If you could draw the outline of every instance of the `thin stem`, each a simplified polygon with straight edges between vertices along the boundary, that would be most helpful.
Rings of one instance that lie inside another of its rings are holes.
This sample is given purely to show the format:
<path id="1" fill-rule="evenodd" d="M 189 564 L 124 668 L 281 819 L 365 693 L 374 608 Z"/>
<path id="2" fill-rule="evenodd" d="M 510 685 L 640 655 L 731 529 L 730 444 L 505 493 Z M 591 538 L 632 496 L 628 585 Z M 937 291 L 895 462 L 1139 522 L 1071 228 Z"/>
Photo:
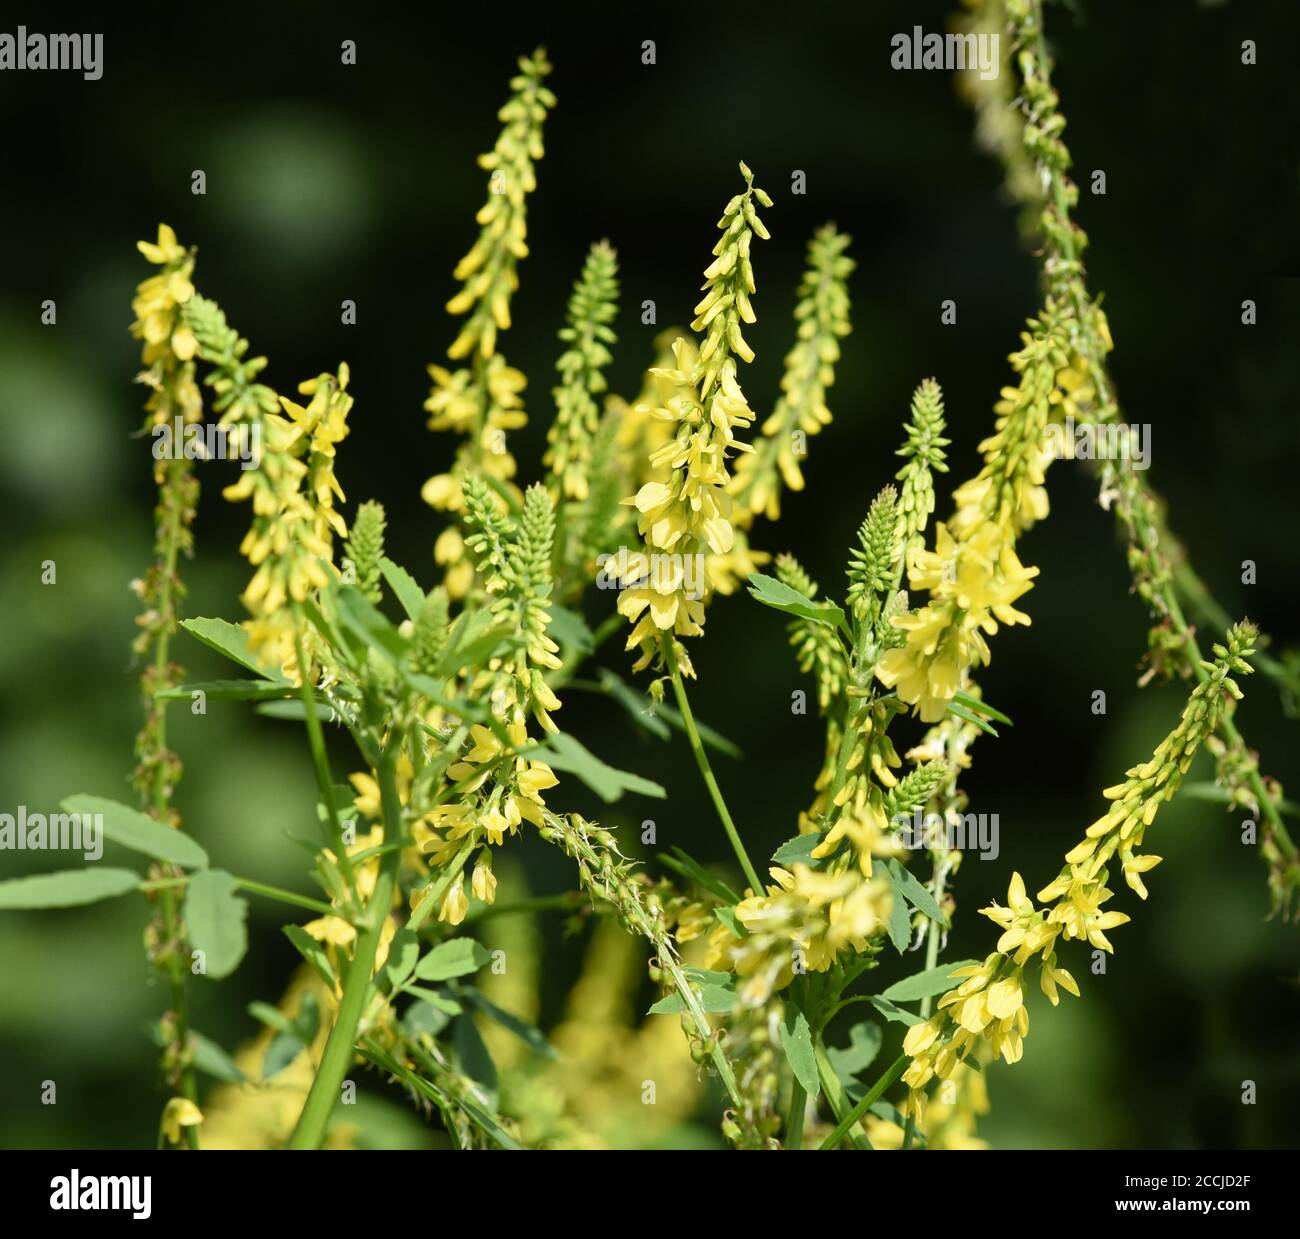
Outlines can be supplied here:
<path id="1" fill-rule="evenodd" d="M 172 591 L 178 557 L 184 506 L 178 494 L 173 494 L 168 508 L 166 545 L 160 580 L 159 615 L 167 618 L 159 629 L 154 656 L 154 684 L 162 685 L 169 662 L 170 638 L 176 623 L 175 608 Z M 173 1043 L 178 1049 L 180 1094 L 197 1106 L 198 1092 L 193 1060 L 188 1048 L 189 1029 L 186 975 L 179 951 L 170 950 L 167 971 L 174 1030 Z M 184 932 L 182 914 L 173 891 L 164 889 L 162 897 L 164 932 L 167 943 L 178 943 Z M 152 799 L 154 817 L 161 822 L 168 822 L 170 814 L 167 761 L 161 760 L 155 771 Z M 166 754 L 166 702 L 158 699 L 156 739 L 159 755 Z M 186 1125 L 183 1130 L 184 1145 L 191 1150 L 199 1150 L 198 1125 Z M 178 466 L 177 471 L 183 478 L 184 468 Z"/>
<path id="2" fill-rule="evenodd" d="M 1185 619 L 1178 596 L 1177 581 L 1187 590 L 1189 577 L 1195 579 L 1188 564 L 1182 564 L 1182 574 L 1155 584 L 1177 632 L 1184 638 L 1189 658 L 1199 681 L 1204 683 L 1209 675 L 1200 665 L 1202 656 L 1193 631 Z M 1246 779 L 1272 829 L 1279 848 L 1290 861 L 1297 857 L 1297 849 L 1257 769 L 1250 769 Z M 1055 209 L 1061 218 L 1060 235 L 1063 255 L 1071 263 L 1077 262 L 1063 174 L 1059 168 L 1051 167 L 1050 172 Z M 1102 405 L 1114 403 L 1104 359 L 1099 355 L 1089 331 L 1084 349 Z M 1044 82 L 1050 86 L 1051 61 L 1046 48 L 1041 0 L 1034 0 L 1034 18 L 1037 30 L 1037 49 L 1040 69 Z M 1228 744 L 1247 752 L 1245 744 L 1232 719 L 1225 710 L 1219 726 Z M 1082 280 L 1070 282 L 1076 324 L 1083 325 L 1086 320 Z M 1138 532 L 1144 550 L 1151 556 L 1157 555 L 1160 531 L 1168 538 L 1168 529 L 1159 531 L 1143 526 Z M 1199 594 L 1193 594 L 1193 603 L 1203 608 L 1213 600 L 1198 580 Z M 1145 490 L 1135 479 L 1133 485 Z"/>
<path id="3" fill-rule="evenodd" d="M 908 1062 L 908 1056 L 904 1054 L 898 1057 L 859 1101 L 820 1146 L 821 1150 L 832 1150 L 843 1140 L 853 1126 L 880 1097 L 891 1084 L 903 1074 Z"/>
<path id="4" fill-rule="evenodd" d="M 932 918 L 928 924 L 928 930 L 926 958 L 926 970 L 931 972 L 937 965 L 939 946 L 939 925 Z M 944 892 L 947 870 L 946 857 L 935 860 L 931 891 L 936 904 L 941 905 Z M 910 1148 L 915 1132 L 916 1117 L 914 1113 L 909 1113 L 906 1121 L 902 1149 L 906 1150 Z M 930 1016 L 933 1004 L 933 995 L 928 994 L 921 999 L 920 1014 L 923 1020 Z"/>
<path id="5" fill-rule="evenodd" d="M 799 1150 L 802 1144 L 804 1121 L 807 1099 L 807 1094 L 798 1079 L 792 1077 L 791 1086 L 791 1093 L 785 1128 L 786 1132 L 784 1142 L 787 1149 Z"/>
<path id="6" fill-rule="evenodd" d="M 235 877 L 237 888 L 287 904 L 317 912 L 323 915 L 337 916 L 338 912 L 328 904 L 278 887 L 248 879 Z M 185 887 L 191 879 L 189 875 L 179 877 L 142 881 L 136 888 L 143 892 L 172 891 Z"/>
<path id="7" fill-rule="evenodd" d="M 688 739 L 698 767 L 737 859 L 754 894 L 761 895 L 764 889 L 748 856 L 720 790 L 699 735 L 677 662 L 672 636 L 661 639 L 661 646 L 671 677 L 676 698 Z"/>
<path id="8" fill-rule="evenodd" d="M 843 1123 L 847 1113 L 847 1107 L 842 1085 L 830 1061 L 820 1034 L 814 1036 L 814 1056 L 824 1095 L 838 1123 Z M 850 1130 L 855 1124 L 851 1120 L 843 1129 L 850 1134 L 848 1138 L 855 1149 L 865 1149 L 871 1147 L 855 1133 Z"/>
<path id="9" fill-rule="evenodd" d="M 335 798 L 334 785 L 323 734 L 319 720 L 307 662 L 304 655 L 299 625 L 295 624 L 295 650 L 300 682 L 300 696 L 303 703 L 307 730 L 319 789 L 328 819 L 328 831 L 335 856 L 348 888 L 355 895 L 355 881 Z M 301 620 L 301 611 L 296 611 L 296 617 Z"/>
<path id="10" fill-rule="evenodd" d="M 292 1149 L 313 1149 L 321 1146 L 347 1071 L 354 1060 L 358 1029 L 369 993 L 377 950 L 391 906 L 402 852 L 396 848 L 383 854 L 374 890 L 365 910 L 365 924 L 356 939 L 353 956 L 344 975 L 342 997 L 305 1104 L 287 1146 Z M 381 756 L 377 771 L 380 784 L 385 842 L 392 842 L 400 838 L 402 828 L 401 807 L 395 775 L 396 758 L 402 747 L 402 736 L 393 735 Z"/>

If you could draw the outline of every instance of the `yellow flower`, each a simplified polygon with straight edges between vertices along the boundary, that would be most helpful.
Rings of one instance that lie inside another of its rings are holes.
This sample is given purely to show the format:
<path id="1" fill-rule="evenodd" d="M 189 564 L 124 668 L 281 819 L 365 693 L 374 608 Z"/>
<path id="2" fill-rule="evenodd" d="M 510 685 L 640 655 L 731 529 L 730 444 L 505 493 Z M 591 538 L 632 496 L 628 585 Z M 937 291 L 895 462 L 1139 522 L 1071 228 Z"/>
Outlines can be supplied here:
<path id="1" fill-rule="evenodd" d="M 165 1139 L 172 1144 L 180 1144 L 182 1139 L 182 1128 L 200 1125 L 204 1121 L 204 1117 L 198 1106 L 191 1100 L 178 1096 L 170 1098 L 164 1109 L 161 1124 Z"/>

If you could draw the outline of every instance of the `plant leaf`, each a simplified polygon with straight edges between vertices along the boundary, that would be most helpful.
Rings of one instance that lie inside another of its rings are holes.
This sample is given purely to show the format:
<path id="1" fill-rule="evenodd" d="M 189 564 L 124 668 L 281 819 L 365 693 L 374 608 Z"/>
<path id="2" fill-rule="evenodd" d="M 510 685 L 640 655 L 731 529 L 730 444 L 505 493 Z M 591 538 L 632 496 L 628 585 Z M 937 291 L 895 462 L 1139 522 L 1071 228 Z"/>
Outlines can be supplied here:
<path id="1" fill-rule="evenodd" d="M 213 700 L 256 701 L 273 700 L 292 696 L 298 692 L 297 688 L 287 681 L 251 680 L 241 680 L 235 679 L 189 683 L 161 691 L 156 695 L 158 700 L 183 700 L 191 698 L 194 692 L 200 691 Z"/>
<path id="2" fill-rule="evenodd" d="M 889 1021 L 902 1023 L 909 1026 L 924 1022 L 921 1017 L 899 1007 L 889 1000 L 879 995 L 870 997 L 871 1004 Z"/>
<path id="3" fill-rule="evenodd" d="M 142 853 L 154 859 L 192 869 L 206 868 L 208 861 L 207 854 L 201 846 L 188 836 L 126 805 L 104 798 L 88 795 L 73 795 L 61 801 L 61 808 L 66 812 L 102 815 L 104 836 L 134 851 Z"/>
<path id="4" fill-rule="evenodd" d="M 883 1034 L 880 1026 L 870 1021 L 863 1021 L 851 1027 L 849 1047 L 842 1049 L 827 1047 L 827 1055 L 837 1075 L 847 1083 L 868 1067 L 877 1058 L 883 1039 Z"/>
<path id="5" fill-rule="evenodd" d="M 760 602 L 775 609 L 835 628 L 842 626 L 845 622 L 844 612 L 835 604 L 825 601 L 815 601 L 778 580 L 760 573 L 753 573 L 747 580 L 750 594 Z"/>
<path id="6" fill-rule="evenodd" d="M 521 1039 L 532 1049 L 548 1059 L 558 1059 L 559 1055 L 541 1031 L 528 1022 L 496 1005 L 475 989 L 468 987 L 456 987 L 457 994 L 485 1015 Z"/>
<path id="7" fill-rule="evenodd" d="M 1009 726 L 1014 726 L 1012 719 L 982 699 L 974 697 L 962 691 L 958 691 L 954 695 L 952 700 L 975 713 L 986 715 Z"/>
<path id="8" fill-rule="evenodd" d="M 490 961 L 492 955 L 474 939 L 463 937 L 441 943 L 430 950 L 415 966 L 414 975 L 423 980 L 442 981 L 472 973 Z"/>
<path id="9" fill-rule="evenodd" d="M 332 988 L 337 984 L 337 979 L 332 965 L 321 943 L 300 926 L 287 924 L 283 929 L 284 934 L 325 983 Z"/>
<path id="10" fill-rule="evenodd" d="M 552 603 L 546 606 L 551 618 L 547 628 L 548 634 L 562 646 L 573 649 L 576 653 L 585 655 L 594 649 L 594 636 L 580 612 L 558 604 Z"/>
<path id="11" fill-rule="evenodd" d="M 995 728 L 981 717 L 954 700 L 950 700 L 947 704 L 946 711 L 972 724 L 984 732 L 996 738 L 998 734 Z"/>
<path id="12" fill-rule="evenodd" d="M 725 882 L 708 871 L 698 862 L 681 848 L 673 845 L 670 849 L 671 855 L 660 856 L 660 862 L 693 882 L 703 890 L 710 892 L 733 907 L 741 901 L 741 897 Z"/>
<path id="13" fill-rule="evenodd" d="M 798 863 L 813 867 L 817 867 L 818 861 L 811 854 L 822 841 L 821 833 L 809 833 L 796 836 L 785 843 L 771 856 L 774 864 L 786 866 Z"/>
<path id="14" fill-rule="evenodd" d="M 247 949 L 247 900 L 235 894 L 238 884 L 235 878 L 225 871 L 208 869 L 195 874 L 187 885 L 183 913 L 191 948 L 205 952 L 206 974 L 215 980 L 231 975 L 242 959 Z"/>
<path id="15" fill-rule="evenodd" d="M 122 895 L 136 888 L 141 880 L 135 872 L 119 868 L 88 868 L 16 878 L 0 882 L 0 910 L 57 908 L 79 906 Z"/>
<path id="16" fill-rule="evenodd" d="M 717 1014 L 731 1012 L 737 1001 L 737 994 L 731 989 L 709 984 L 695 986 L 702 1010 L 706 1013 Z M 681 1014 L 687 1010 L 686 1003 L 679 993 L 674 992 L 665 996 L 651 1006 L 647 1013 L 652 1015 L 671 1014 Z"/>
<path id="17" fill-rule="evenodd" d="M 279 680 L 284 678 L 276 672 L 259 664 L 249 646 L 248 634 L 246 630 L 223 619 L 197 617 L 183 620 L 180 626 L 205 645 L 256 674 L 270 680 Z"/>
<path id="18" fill-rule="evenodd" d="M 978 960 L 963 960 L 937 966 L 895 983 L 882 991 L 881 996 L 895 1003 L 909 1002 L 944 993 L 960 982 L 950 976 L 953 970 L 977 964 Z"/>
<path id="19" fill-rule="evenodd" d="M 574 737 L 565 733 L 551 735 L 548 741 L 539 751 L 538 757 L 554 768 L 573 774 L 608 804 L 615 802 L 627 791 L 651 797 L 664 798 L 667 792 L 661 785 L 637 775 L 614 768 L 590 752 Z"/>
<path id="20" fill-rule="evenodd" d="M 788 1003 L 780 1031 L 781 1040 L 787 1059 L 796 1078 L 809 1097 L 816 1097 L 821 1089 L 810 1028 L 806 1016 L 792 1004 Z"/>
<path id="21" fill-rule="evenodd" d="M 897 860 L 890 859 L 886 866 L 896 890 L 900 892 L 906 900 L 931 919 L 946 927 L 950 922 L 927 888 L 908 870 L 900 865 Z"/>
<path id="22" fill-rule="evenodd" d="M 389 585 L 406 615 L 413 621 L 417 620 L 424 604 L 425 594 L 412 575 L 405 569 L 386 556 L 380 559 L 380 570 L 384 579 Z"/>

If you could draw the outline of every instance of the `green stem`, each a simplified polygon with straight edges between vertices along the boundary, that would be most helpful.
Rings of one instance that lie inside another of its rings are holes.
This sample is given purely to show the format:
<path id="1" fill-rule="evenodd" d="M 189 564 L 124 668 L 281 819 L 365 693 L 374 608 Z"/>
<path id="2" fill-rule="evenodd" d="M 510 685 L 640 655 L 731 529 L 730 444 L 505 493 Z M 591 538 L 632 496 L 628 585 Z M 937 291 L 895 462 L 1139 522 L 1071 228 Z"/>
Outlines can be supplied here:
<path id="1" fill-rule="evenodd" d="M 347 1071 L 354 1060 L 358 1029 L 369 993 L 377 950 L 391 906 L 402 852 L 396 848 L 383 854 L 374 890 L 365 910 L 365 924 L 356 938 L 353 955 L 344 975 L 342 997 L 305 1104 L 287 1146 L 291 1149 L 313 1149 L 321 1146 Z M 395 778 L 396 759 L 402 748 L 401 735 L 391 736 L 378 767 L 386 843 L 400 838 L 402 828 L 401 805 Z"/>
<path id="2" fill-rule="evenodd" d="M 322 915 L 338 916 L 338 911 L 328 904 L 278 887 L 248 879 L 235 877 L 237 888 L 291 905 L 317 912 Z M 136 888 L 143 892 L 162 891 L 174 891 L 187 885 L 190 880 L 189 875 L 180 877 L 142 881 Z"/>
<path id="3" fill-rule="evenodd" d="M 1194 635 L 1183 614 L 1175 582 L 1180 580 L 1185 590 L 1189 578 L 1194 578 L 1190 565 L 1183 563 L 1181 575 L 1156 585 L 1175 628 L 1185 640 L 1189 658 L 1199 680 L 1204 683 L 1209 675 L 1200 665 L 1202 656 Z M 1274 802 L 1257 770 L 1250 770 L 1247 781 L 1271 827 L 1279 847 L 1288 859 L 1296 859 L 1297 850 Z M 1062 250 L 1068 262 L 1077 262 L 1063 176 L 1054 166 L 1050 171 L 1055 208 L 1062 221 Z M 1090 331 L 1082 345 L 1102 404 L 1114 404 L 1107 370 Z M 1034 0 L 1034 16 L 1037 28 L 1037 50 L 1043 81 L 1050 85 L 1051 62 L 1046 49 L 1041 0 Z M 1246 752 L 1246 746 L 1232 719 L 1225 710 L 1219 727 L 1228 743 Z M 1161 531 L 1172 542 L 1167 529 L 1159 530 L 1144 528 L 1139 531 L 1144 550 L 1151 556 L 1157 555 Z M 1076 324 L 1086 323 L 1083 286 L 1080 280 L 1071 282 Z M 1198 579 L 1199 595 L 1193 595 L 1193 603 L 1204 607 L 1213 600 Z M 1228 618 L 1215 604 L 1222 619 Z"/>
<path id="4" fill-rule="evenodd" d="M 926 961 L 926 970 L 931 972 L 937 965 L 939 946 L 939 925 L 931 919 L 928 926 Z M 945 859 L 941 857 L 935 861 L 932 891 L 936 904 L 942 904 L 947 871 L 947 864 Z M 903 1150 L 909 1149 L 915 1134 L 915 1113 L 909 1113 L 906 1121 L 902 1146 Z M 933 995 L 926 995 L 921 999 L 920 1014 L 923 1020 L 930 1016 L 933 1005 Z"/>
<path id="5" fill-rule="evenodd" d="M 155 647 L 154 672 L 156 685 L 163 683 L 169 661 L 170 636 L 176 625 L 175 605 L 171 594 L 178 556 L 183 507 L 178 493 L 173 493 L 168 511 L 168 524 L 158 607 L 159 614 L 168 618 L 160 629 Z M 198 1105 L 197 1081 L 189 1048 L 189 1027 L 185 972 L 179 952 L 171 949 L 167 971 L 174 1030 L 173 1045 L 177 1047 L 180 1063 L 179 1091 L 183 1097 Z M 168 943 L 179 943 L 184 931 L 181 910 L 173 891 L 165 890 L 162 897 L 164 933 Z M 165 759 L 156 769 L 153 793 L 153 817 L 164 823 L 170 819 Z M 158 701 L 157 746 L 160 754 L 166 753 L 166 703 Z M 188 1125 L 183 1129 L 185 1146 L 192 1151 L 199 1148 L 198 1125 Z M 169 465 L 169 476 L 180 476 L 183 482 L 186 466 L 178 465 L 174 475 Z"/>
<path id="6" fill-rule="evenodd" d="M 830 1061 L 819 1032 L 814 1038 L 814 1054 L 823 1093 L 838 1123 L 843 1124 L 847 1113 L 847 1106 L 842 1085 Z M 851 1120 L 844 1129 L 849 1135 L 849 1140 L 855 1149 L 865 1149 L 871 1147 L 855 1133 L 849 1130 L 855 1125 Z"/>
<path id="7" fill-rule="evenodd" d="M 763 895 L 764 889 L 749 858 L 721 793 L 698 732 L 677 661 L 672 637 L 668 636 L 660 642 L 671 677 L 678 706 L 696 762 L 727 836 L 754 895 Z"/>
<path id="8" fill-rule="evenodd" d="M 903 1074 L 909 1060 L 907 1054 L 898 1057 L 859 1101 L 820 1146 L 821 1150 L 833 1150 L 849 1132 L 852 1127 L 880 1097 L 891 1084 Z"/>
<path id="9" fill-rule="evenodd" d="M 801 1149 L 802 1143 L 807 1094 L 798 1079 L 792 1078 L 790 1102 L 785 1127 L 785 1148 L 797 1150 Z"/>
<path id="10" fill-rule="evenodd" d="M 337 808 L 333 779 L 326 751 L 323 733 L 316 710 L 316 704 L 308 666 L 304 653 L 300 632 L 301 611 L 296 611 L 295 638 L 295 650 L 300 682 L 300 696 L 303 703 L 307 730 L 319 789 L 328 819 L 327 825 L 333 851 L 346 883 L 355 898 L 355 879 Z"/>

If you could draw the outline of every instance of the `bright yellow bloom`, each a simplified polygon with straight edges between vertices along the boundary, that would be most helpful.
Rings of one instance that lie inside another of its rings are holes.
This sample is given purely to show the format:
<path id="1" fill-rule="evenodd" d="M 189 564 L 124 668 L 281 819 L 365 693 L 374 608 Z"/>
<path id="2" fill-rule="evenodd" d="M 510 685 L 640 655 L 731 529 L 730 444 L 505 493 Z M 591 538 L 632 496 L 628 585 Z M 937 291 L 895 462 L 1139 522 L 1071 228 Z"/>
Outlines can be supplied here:
<path id="1" fill-rule="evenodd" d="M 163 1133 L 167 1143 L 181 1144 L 183 1128 L 200 1125 L 204 1120 L 203 1114 L 194 1102 L 186 1098 L 177 1096 L 170 1098 L 164 1109 L 161 1124 Z"/>

